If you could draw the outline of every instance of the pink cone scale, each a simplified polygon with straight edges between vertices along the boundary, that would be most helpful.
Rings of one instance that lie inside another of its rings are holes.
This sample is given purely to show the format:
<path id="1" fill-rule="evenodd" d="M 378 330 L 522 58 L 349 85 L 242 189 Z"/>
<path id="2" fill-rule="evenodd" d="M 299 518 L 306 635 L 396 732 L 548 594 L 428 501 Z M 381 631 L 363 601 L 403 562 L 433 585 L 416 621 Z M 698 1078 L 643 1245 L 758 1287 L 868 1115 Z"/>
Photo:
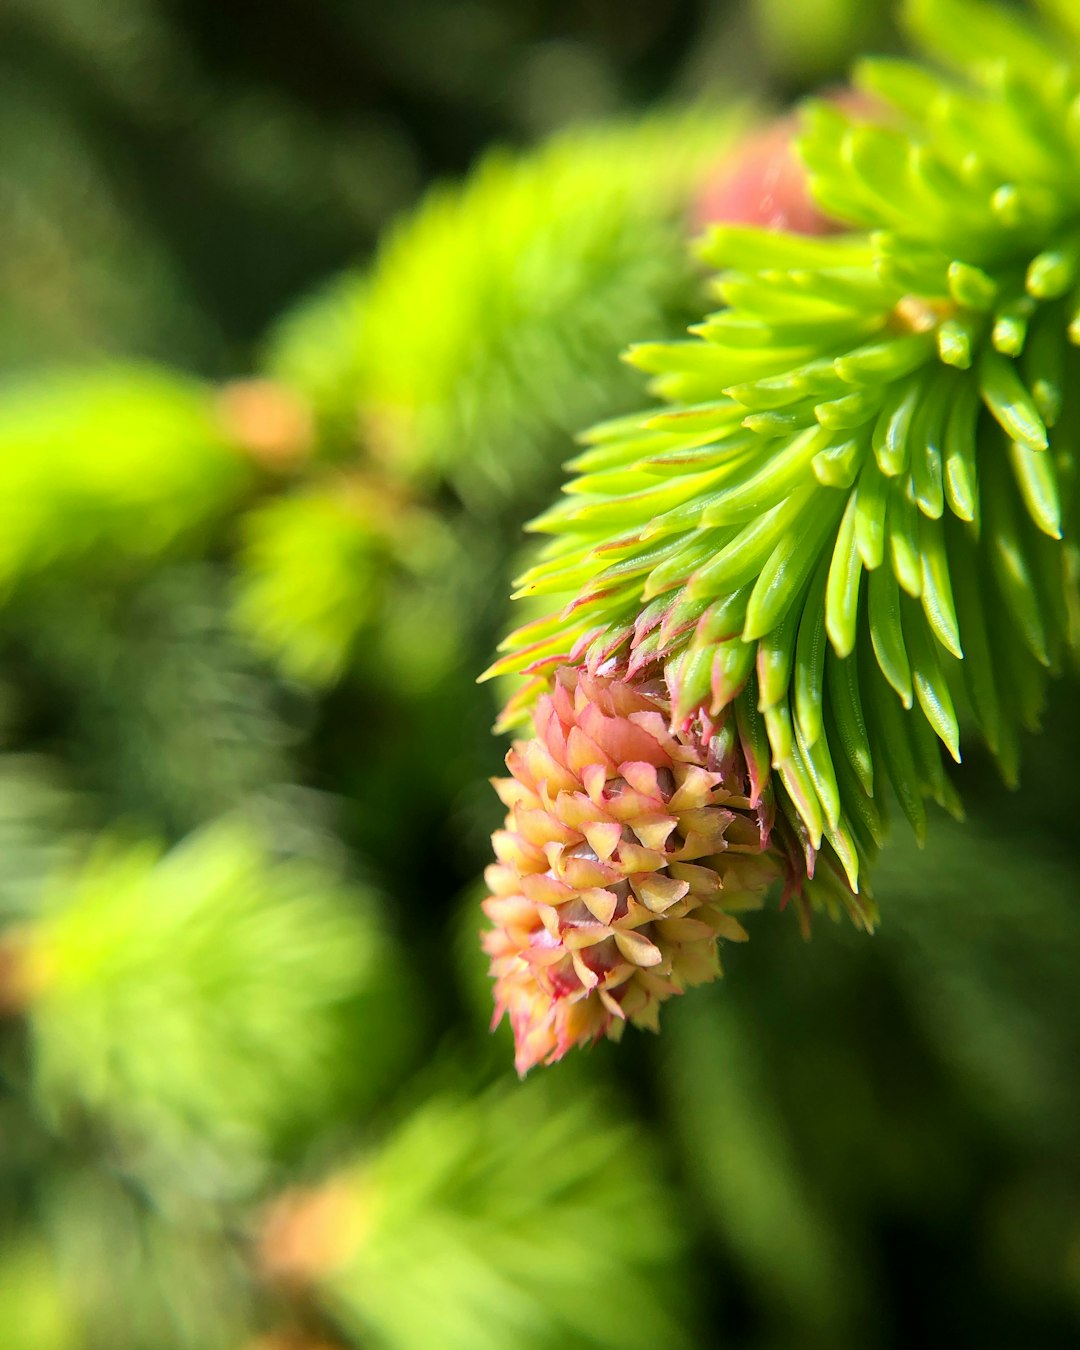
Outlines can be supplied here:
<path id="1" fill-rule="evenodd" d="M 767 888 L 790 873 L 790 854 L 773 843 L 770 800 L 751 789 L 744 762 L 706 721 L 672 731 L 667 691 L 661 682 L 643 684 L 563 666 L 534 709 L 534 737 L 514 742 L 506 761 L 511 777 L 492 781 L 509 814 L 493 842 L 498 861 L 485 872 L 490 893 L 482 908 L 493 926 L 483 937 L 495 983 L 495 1026 L 505 1015 L 514 1031 L 517 1072 L 560 1059 L 572 1046 L 620 1036 L 627 1022 L 656 1030 L 661 1002 L 720 975 L 718 942 L 746 940 L 736 913 L 760 907 Z"/>

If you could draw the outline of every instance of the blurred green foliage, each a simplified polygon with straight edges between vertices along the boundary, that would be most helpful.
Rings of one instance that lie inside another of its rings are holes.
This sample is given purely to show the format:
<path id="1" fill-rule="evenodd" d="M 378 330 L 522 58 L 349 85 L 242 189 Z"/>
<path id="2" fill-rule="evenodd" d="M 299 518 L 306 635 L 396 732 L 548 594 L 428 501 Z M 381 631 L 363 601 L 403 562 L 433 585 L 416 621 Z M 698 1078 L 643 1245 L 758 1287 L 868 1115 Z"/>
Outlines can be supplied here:
<path id="1" fill-rule="evenodd" d="M 1007 793 L 977 755 L 957 773 L 972 815 L 965 828 L 935 818 L 925 853 L 897 842 L 877 879 L 883 929 L 873 940 L 822 924 L 807 947 L 788 914 L 761 915 L 721 986 L 676 1002 L 660 1043 L 634 1036 L 517 1086 L 503 1030 L 487 1038 L 474 891 L 499 810 L 483 779 L 500 764 L 489 695 L 472 684 L 502 627 L 521 521 L 552 491 L 575 429 L 641 399 L 617 352 L 632 340 L 675 333 L 700 304 L 681 228 L 700 174 L 725 153 L 738 113 L 638 112 L 659 98 L 766 103 L 840 74 L 855 42 L 889 30 L 878 5 L 568 4 L 419 0 L 394 6 L 11 0 L 0 16 L 0 512 L 0 1346 L 14 1350 L 271 1350 L 664 1346 L 874 1350 L 917 1344 L 1071 1345 L 1080 1327 L 1080 1160 L 1075 1069 L 1080 1024 L 1075 683 L 1057 691 L 1045 738 L 1028 746 L 1021 793 Z M 601 115 L 613 120 L 586 134 L 562 128 Z"/>
<path id="2" fill-rule="evenodd" d="M 204 1182 L 215 1153 L 240 1173 L 244 1159 L 268 1156 L 285 1126 L 294 1131 L 379 1095 L 389 1063 L 400 1066 L 410 991 L 397 954 L 378 930 L 368 897 L 342 888 L 324 869 L 296 857 L 274 860 L 251 828 L 223 817 L 161 858 L 153 845 L 120 846 L 103 840 L 75 876 L 60 874 L 41 896 L 42 912 L 21 939 L 16 929 L 9 946 L 27 984 L 35 1094 L 45 1120 L 57 1124 L 69 1113 L 103 1117 L 116 1139 L 130 1138 L 135 1153 L 195 1155 Z"/>
<path id="3" fill-rule="evenodd" d="M 420 1350 L 436 1340 L 448 1350 L 502 1350 L 503 1346 L 620 1348 L 690 1345 L 682 1241 L 655 1151 L 618 1108 L 603 1105 L 583 1082 L 556 1093 L 543 1081 L 487 1091 L 467 1100 L 455 1094 L 436 1095 L 410 1117 L 373 1159 L 361 1161 L 325 1191 L 318 1218 L 333 1226 L 333 1241 L 342 1244 L 328 1269 L 310 1272 L 322 1299 L 358 1341 Z M 310 1221 L 311 1198 L 270 1227 L 269 1238 L 301 1245 L 301 1234 L 287 1230 Z"/>
<path id="4" fill-rule="evenodd" d="M 476 557 L 478 533 L 495 538 L 483 569 L 504 567 L 506 526 L 549 490 L 569 435 L 589 419 L 629 402 L 635 382 L 613 357 L 633 331 L 676 331 L 687 322 L 701 284 L 685 246 L 687 205 L 745 117 L 685 112 L 631 124 L 573 131 L 526 155 L 490 154 L 461 187 L 439 187 L 388 236 L 367 276 L 347 274 L 281 323 L 266 346 L 265 375 L 299 401 L 317 430 L 315 465 L 298 491 L 269 499 L 247 515 L 237 610 L 239 622 L 297 678 L 321 684 L 340 676 L 360 635 L 392 637 L 382 656 L 406 678 L 433 676 L 461 658 L 468 611 L 451 597 L 477 589 L 479 576 L 460 576 L 463 560 Z M 424 636 L 395 627 L 433 594 L 435 577 L 449 575 L 455 583 L 434 623 L 423 613 Z M 355 465 L 358 439 L 366 460 Z"/>
<path id="5" fill-rule="evenodd" d="M 79 562 L 87 553 L 119 553 L 147 560 L 167 551 L 179 535 L 209 524 L 242 493 L 249 465 L 226 442 L 215 422 L 210 391 L 185 378 L 170 373 L 109 367 L 100 371 L 26 378 L 9 387 L 0 414 L 0 493 L 4 505 L 0 526 L 0 584 L 7 589 L 18 580 L 63 561 Z"/>

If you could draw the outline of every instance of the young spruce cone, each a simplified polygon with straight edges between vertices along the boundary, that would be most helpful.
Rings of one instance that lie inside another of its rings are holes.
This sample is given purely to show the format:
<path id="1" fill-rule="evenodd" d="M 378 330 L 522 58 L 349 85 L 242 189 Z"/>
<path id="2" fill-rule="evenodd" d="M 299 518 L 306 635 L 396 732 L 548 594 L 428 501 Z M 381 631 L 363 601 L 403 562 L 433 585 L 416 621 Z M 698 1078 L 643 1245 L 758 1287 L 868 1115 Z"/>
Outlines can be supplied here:
<path id="1" fill-rule="evenodd" d="M 771 841 L 773 815 L 767 795 L 749 795 L 745 761 L 730 739 L 699 719 L 687 730 L 672 734 L 664 685 L 638 684 L 565 666 L 557 672 L 552 692 L 541 697 L 534 713 L 535 737 L 514 743 L 506 761 L 512 777 L 494 781 L 508 812 L 505 828 L 493 836 L 497 861 L 485 873 L 491 893 L 483 907 L 494 928 L 483 936 L 495 982 L 496 1022 L 508 1014 L 516 1042 L 516 1066 L 520 1075 L 541 1061 L 552 1064 L 574 1044 L 620 1035 L 627 1020 L 655 1030 L 661 1001 L 720 975 L 717 939 L 745 940 L 746 934 L 733 912 L 759 907 L 769 885 L 790 872 L 790 858 Z"/>

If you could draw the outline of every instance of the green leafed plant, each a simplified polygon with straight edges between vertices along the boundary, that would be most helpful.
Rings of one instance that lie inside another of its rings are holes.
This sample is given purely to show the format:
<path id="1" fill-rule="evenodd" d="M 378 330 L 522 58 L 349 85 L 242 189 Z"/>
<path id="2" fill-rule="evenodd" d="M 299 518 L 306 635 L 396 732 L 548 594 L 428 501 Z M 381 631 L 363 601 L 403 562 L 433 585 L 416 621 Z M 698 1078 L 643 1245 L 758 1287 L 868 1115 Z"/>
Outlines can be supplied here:
<path id="1" fill-rule="evenodd" d="M 81 867 L 60 872 L 48 885 L 35 915 L 4 935 L 7 1008 L 25 1013 L 32 1034 L 34 1093 L 47 1118 L 63 1130 L 87 1121 L 110 1132 L 133 1163 L 154 1168 L 162 1158 L 212 1171 L 227 1161 L 232 1175 L 218 1177 L 227 1190 L 243 1182 L 244 1173 L 297 1130 L 378 1094 L 407 1045 L 410 1020 L 403 1003 L 388 1035 L 384 1021 L 387 1005 L 406 998 L 398 960 L 369 899 L 323 867 L 297 858 L 276 858 L 256 832 L 238 820 L 224 819 L 190 837 L 166 855 L 150 844 L 102 843 Z M 356 1068 L 345 1075 L 333 1072 L 349 1044 Z"/>
<path id="2" fill-rule="evenodd" d="M 96 554 L 146 562 L 226 513 L 252 480 L 251 463 L 228 435 L 211 387 L 191 378 L 151 367 L 108 366 L 76 372 L 57 372 L 10 380 L 0 395 L 0 588 L 54 564 Z"/>
<path id="3" fill-rule="evenodd" d="M 446 551 L 429 546 L 438 524 L 427 508 L 436 499 L 445 518 L 455 499 L 497 531 L 499 514 L 524 512 L 552 482 L 567 431 L 630 404 L 634 382 L 614 358 L 634 334 L 669 335 L 692 315 L 701 281 L 684 248 L 685 218 L 706 173 L 727 149 L 739 119 L 731 113 L 679 113 L 567 133 L 530 152 L 489 154 L 462 184 L 437 187 L 391 232 L 368 272 L 347 275 L 279 324 L 267 346 L 263 370 L 277 385 L 299 395 L 312 408 L 319 459 L 340 464 L 300 492 L 256 507 L 246 523 L 238 613 L 244 625 L 297 677 L 323 684 L 339 675 L 397 573 L 443 571 Z"/>
<path id="4" fill-rule="evenodd" d="M 314 1189 L 287 1194 L 269 1214 L 260 1242 L 263 1270 L 287 1288 L 312 1296 L 352 1343 L 415 1350 L 437 1344 L 447 1350 L 555 1350 L 630 1350 L 685 1346 L 692 1322 L 678 1264 L 682 1247 L 648 1142 L 636 1128 L 616 1121 L 594 1093 L 579 1093 L 573 1102 L 533 1084 L 516 1092 L 499 1089 L 466 1101 L 456 1094 L 437 1096 L 416 1110 L 382 1146 Z"/>
<path id="5" fill-rule="evenodd" d="M 955 813 L 961 809 L 942 758 L 960 759 L 962 723 L 987 740 L 1009 781 L 1016 779 L 1020 730 L 1037 727 L 1046 676 L 1059 668 L 1078 635 L 1077 554 L 1068 528 L 1078 420 L 1074 342 L 1080 340 L 1080 68 L 1075 17 L 1070 36 L 1011 12 L 967 0 L 911 0 L 906 19 L 933 65 L 867 60 L 854 73 L 859 98 L 810 105 L 798 146 L 813 196 L 836 230 L 819 238 L 719 224 L 703 243 L 721 304 L 682 341 L 635 346 L 629 359 L 652 375 L 662 406 L 604 424 L 588 434 L 564 498 L 531 527 L 554 538 L 518 593 L 557 597 L 554 612 L 513 633 L 492 673 L 524 671 L 535 677 L 508 709 L 512 722 L 566 664 L 627 685 L 651 684 L 670 721 L 727 791 L 757 802 L 774 789 L 782 828 L 801 839 L 808 898 L 836 897 L 839 877 L 857 919 L 868 913 L 853 897 L 882 837 L 889 788 L 921 839 L 930 798 Z M 590 886 L 614 886 L 622 845 L 604 855 L 560 803 L 567 773 L 597 762 L 610 784 L 630 777 L 608 740 L 576 741 L 565 715 L 555 736 L 541 704 L 553 768 L 527 749 L 544 819 L 513 804 L 508 824 L 534 851 L 515 860 L 529 896 L 547 869 L 563 883 L 514 915 L 519 980 L 540 981 L 550 1018 L 562 999 L 583 1003 L 608 994 L 607 1030 L 634 1011 L 621 1006 L 629 986 L 604 954 L 611 932 L 582 932 L 573 908 L 584 899 L 564 863 L 586 847 L 597 861 Z M 551 934 L 575 951 L 576 980 L 551 975 Z M 617 790 L 590 791 L 589 825 L 617 818 Z M 636 902 L 625 921 L 648 938 L 657 922 L 631 876 Z M 644 953 L 658 974 L 673 974 L 672 954 Z M 663 784 L 650 811 L 677 814 Z"/>

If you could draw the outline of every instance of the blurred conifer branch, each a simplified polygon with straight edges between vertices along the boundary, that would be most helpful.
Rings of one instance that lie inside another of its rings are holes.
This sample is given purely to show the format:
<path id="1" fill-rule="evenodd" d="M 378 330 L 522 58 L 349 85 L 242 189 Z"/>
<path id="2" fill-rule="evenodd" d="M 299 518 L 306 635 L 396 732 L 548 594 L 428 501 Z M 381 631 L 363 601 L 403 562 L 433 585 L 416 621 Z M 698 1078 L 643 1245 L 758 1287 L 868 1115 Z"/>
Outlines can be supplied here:
<path id="1" fill-rule="evenodd" d="M 102 369 L 11 378 L 0 392 L 0 491 L 4 503 L 0 547 L 0 585 L 7 588 L 23 577 L 62 562 L 93 560 L 94 554 L 146 563 L 208 527 L 233 507 L 252 479 L 249 466 L 227 439 L 215 411 L 211 388 L 181 374 L 153 368 L 107 366 Z"/>
<path id="2" fill-rule="evenodd" d="M 244 625 L 297 677 L 321 683 L 339 677 L 359 634 L 409 598 L 386 587 L 401 570 L 431 576 L 453 564 L 440 544 L 441 523 L 457 500 L 472 518 L 498 530 L 550 485 L 563 436 L 593 415 L 628 401 L 633 383 L 614 359 L 632 332 L 676 332 L 693 310 L 698 283 L 683 242 L 691 203 L 708 169 L 721 158 L 742 118 L 731 113 L 677 112 L 610 127 L 576 129 L 529 153 L 490 153 L 462 184 L 437 187 L 390 232 L 369 272 L 345 277 L 280 323 L 267 344 L 265 376 L 308 402 L 318 431 L 318 456 L 342 470 L 318 476 L 298 494 L 270 501 L 249 516 L 238 612 Z"/>
<path id="3" fill-rule="evenodd" d="M 286 1194 L 269 1212 L 259 1240 L 264 1274 L 299 1293 L 309 1290 L 349 1339 L 422 1350 L 436 1325 L 446 1350 L 537 1350 L 548 1347 L 680 1347 L 691 1343 L 678 1311 L 687 1294 L 676 1272 L 683 1247 L 648 1143 L 637 1130 L 620 1121 L 595 1093 L 580 1090 L 572 1102 L 532 1084 L 523 1090 L 494 1089 L 468 1100 L 452 1094 L 435 1097 L 414 1113 L 378 1150 L 310 1191 Z"/>
<path id="4" fill-rule="evenodd" d="M 8 1008 L 25 1011 L 33 1036 L 34 1090 L 47 1117 L 59 1124 L 73 1115 L 101 1121 L 153 1170 L 170 1153 L 206 1169 L 214 1154 L 221 1155 L 220 1185 L 243 1185 L 243 1166 L 259 1162 L 287 1134 L 332 1112 L 335 1097 L 356 1106 L 355 1092 L 376 1093 L 387 1069 L 405 1053 L 410 1019 L 403 1005 L 393 1017 L 400 1034 L 374 1036 L 374 1024 L 408 996 L 399 961 L 369 902 L 323 869 L 298 858 L 275 859 L 250 826 L 221 819 L 165 855 L 152 844 L 102 841 L 74 872 L 61 872 L 48 882 L 35 915 L 9 931 L 4 944 Z M 356 1072 L 341 1077 L 340 1065 L 351 1057 Z"/>

